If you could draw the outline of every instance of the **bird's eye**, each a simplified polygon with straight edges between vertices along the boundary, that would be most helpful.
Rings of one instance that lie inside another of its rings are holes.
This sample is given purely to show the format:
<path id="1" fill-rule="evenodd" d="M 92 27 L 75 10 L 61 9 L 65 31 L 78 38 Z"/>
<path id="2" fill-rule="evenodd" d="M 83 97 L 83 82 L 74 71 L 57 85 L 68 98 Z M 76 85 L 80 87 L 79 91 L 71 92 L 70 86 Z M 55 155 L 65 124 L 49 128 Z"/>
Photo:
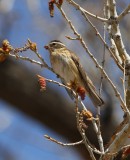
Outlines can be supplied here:
<path id="1" fill-rule="evenodd" d="M 57 43 L 52 43 L 53 46 L 57 45 L 55 44 Z"/>

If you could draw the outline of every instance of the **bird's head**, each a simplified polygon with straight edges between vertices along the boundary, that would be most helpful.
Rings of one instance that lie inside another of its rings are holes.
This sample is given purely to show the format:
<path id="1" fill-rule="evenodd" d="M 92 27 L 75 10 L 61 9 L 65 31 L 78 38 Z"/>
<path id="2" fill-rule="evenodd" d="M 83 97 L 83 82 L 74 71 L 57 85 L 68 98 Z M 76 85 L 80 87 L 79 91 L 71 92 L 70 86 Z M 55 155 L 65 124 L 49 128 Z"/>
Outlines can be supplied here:
<path id="1" fill-rule="evenodd" d="M 59 49 L 67 47 L 60 41 L 58 40 L 52 40 L 54 41 L 49 41 L 51 42 L 43 47 L 48 50 L 53 51 L 56 49 Z"/>

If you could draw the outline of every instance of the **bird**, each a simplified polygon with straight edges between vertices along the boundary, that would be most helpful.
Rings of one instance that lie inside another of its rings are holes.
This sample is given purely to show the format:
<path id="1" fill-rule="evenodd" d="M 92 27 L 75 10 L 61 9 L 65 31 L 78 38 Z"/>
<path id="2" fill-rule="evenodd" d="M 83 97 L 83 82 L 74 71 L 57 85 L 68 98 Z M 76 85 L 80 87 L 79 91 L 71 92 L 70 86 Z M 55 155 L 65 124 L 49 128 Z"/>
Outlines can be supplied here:
<path id="1" fill-rule="evenodd" d="M 88 95 L 96 108 L 97 107 L 103 106 L 104 102 L 102 98 L 99 96 L 93 83 L 83 68 L 81 64 L 77 55 L 72 51 L 67 48 L 65 44 L 58 40 L 53 40 L 48 43 L 48 44 L 43 47 L 48 50 L 50 54 L 50 60 L 53 70 L 58 76 L 61 79 L 62 83 L 68 86 L 69 85 L 73 86 L 74 91 L 76 91 L 77 88 L 80 87 L 84 88 L 85 92 L 85 95 Z M 75 96 L 68 90 L 68 94 L 69 94 L 71 98 Z"/>

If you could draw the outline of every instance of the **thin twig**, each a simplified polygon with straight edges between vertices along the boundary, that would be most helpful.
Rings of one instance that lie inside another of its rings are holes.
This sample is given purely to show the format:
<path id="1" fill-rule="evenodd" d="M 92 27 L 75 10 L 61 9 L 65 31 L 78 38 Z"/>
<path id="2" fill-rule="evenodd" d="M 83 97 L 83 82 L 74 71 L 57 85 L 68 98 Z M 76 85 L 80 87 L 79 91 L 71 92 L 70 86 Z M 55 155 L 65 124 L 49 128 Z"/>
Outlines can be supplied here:
<path id="1" fill-rule="evenodd" d="M 77 37 L 75 38 L 69 36 L 65 36 L 67 39 L 72 40 L 79 40 Z"/>
<path id="2" fill-rule="evenodd" d="M 130 145 L 126 145 L 124 146 L 119 150 L 122 150 L 126 148 L 129 148 L 130 146 Z"/>
<path id="3" fill-rule="evenodd" d="M 13 49 L 11 52 L 13 53 L 9 53 L 9 55 L 16 58 L 17 59 L 19 59 L 31 62 L 32 63 L 39 65 L 42 67 L 44 67 L 53 72 L 54 72 L 52 68 L 48 66 L 46 62 L 44 60 L 40 55 L 38 52 L 33 52 L 37 54 L 36 55 L 40 58 L 41 61 L 42 59 L 42 63 L 38 61 L 31 59 L 32 58 L 22 56 L 17 54 L 17 52 L 23 52 L 24 50 L 23 49 L 24 47 L 20 48 L 16 49 L 18 50 Z"/>
<path id="4" fill-rule="evenodd" d="M 107 160 L 111 160 L 111 156 L 109 155 L 112 155 L 117 152 L 119 152 L 120 148 L 123 146 L 126 141 L 126 139 L 128 139 L 130 131 L 130 117 L 127 113 L 125 117 L 124 118 L 124 119 L 117 128 L 116 131 L 113 136 L 112 136 L 110 141 L 107 146 L 108 146 L 105 151 L 104 159 L 103 160 L 105 159 L 106 160 L 107 154 L 108 156 L 108 153 L 110 158 L 107 158 Z"/>
<path id="5" fill-rule="evenodd" d="M 82 8 L 82 7 L 72 0 L 65 0 L 67 1 L 75 7 L 77 8 L 77 5 L 79 9 L 86 14 L 92 17 L 97 19 L 98 20 L 102 21 L 103 22 L 107 22 L 108 20 L 108 19 L 100 17 L 89 12 Z"/>
<path id="6" fill-rule="evenodd" d="M 57 85 L 65 88 L 70 90 L 74 92 L 75 91 L 71 90 L 73 89 L 57 81 L 45 78 L 45 80 L 51 83 L 57 84 Z"/>
<path id="7" fill-rule="evenodd" d="M 99 128 L 101 128 L 100 119 L 100 110 L 101 110 L 99 106 L 97 109 L 97 115 L 98 119 L 97 123 L 98 129 L 98 133 L 97 133 L 100 137 L 101 133 L 101 129 Z M 105 63 L 105 59 L 106 49 L 106 45 L 104 44 L 103 52 L 102 65 L 102 66 L 104 70 Z M 101 138 L 99 137 L 98 143 L 99 142 L 100 149 L 104 154 L 104 149 L 102 136 Z M 102 93 L 101 94 L 102 90 L 103 79 L 103 75 L 101 72 L 101 78 L 99 92 L 100 97 Z M 105 31 L 105 27 L 106 23 L 104 22 L 103 29 L 104 32 L 103 35 L 104 33 L 103 37 L 104 35 L 103 39 L 105 43 L 106 34 Z M 105 2 L 104 4 L 104 18 L 105 16 Z"/>
<path id="8" fill-rule="evenodd" d="M 125 145 L 125 146 L 121 147 L 121 149 L 118 152 L 112 153 L 112 155 L 114 155 L 115 158 L 115 155 L 117 155 L 120 154 L 121 151 L 123 151 L 124 149 L 130 148 L 130 145 Z M 108 153 L 109 154 L 109 153 Z M 111 154 L 111 153 L 110 153 Z M 129 154 L 129 153 L 128 153 Z"/>
<path id="9" fill-rule="evenodd" d="M 39 65 L 40 67 L 44 67 L 44 64 L 38 61 L 31 59 L 28 57 L 21 56 L 19 55 L 15 55 L 10 53 L 9 56 L 16 58 L 17 60 L 20 59 L 26 61 L 28 61 L 35 64 Z"/>
<path id="10" fill-rule="evenodd" d="M 97 125 L 96 121 L 94 120 L 96 119 L 92 119 L 92 123 L 94 127 L 95 132 L 97 136 L 100 149 L 101 153 L 104 154 L 104 149 L 103 140 L 100 129 L 100 125 Z"/>
<path id="11" fill-rule="evenodd" d="M 103 52 L 102 65 L 103 70 L 104 69 L 105 61 L 106 47 L 106 45 L 104 44 Z M 101 77 L 99 90 L 99 94 L 101 97 L 102 91 L 103 79 L 103 75 L 101 72 Z M 106 23 L 104 21 L 103 30 L 104 34 L 103 32 L 103 39 L 105 43 L 105 41 L 106 35 L 105 30 L 106 26 L 105 28 Z M 100 107 L 97 108 L 97 113 L 99 120 L 100 121 Z M 104 18 L 105 16 L 105 2 L 104 4 Z M 98 128 L 100 128 L 100 122 L 98 124 L 99 124 Z"/>
<path id="12" fill-rule="evenodd" d="M 65 88 L 71 91 L 76 98 L 76 92 L 71 88 L 61 83 L 54 80 L 49 79 L 45 78 L 45 80 L 51 83 L 53 83 L 57 84 L 57 85 Z M 78 97 L 78 102 L 80 102 L 81 106 L 82 104 L 83 109 L 87 111 L 87 109 L 79 96 Z"/>
<path id="13" fill-rule="evenodd" d="M 117 17 L 117 21 L 121 21 L 123 17 L 129 13 L 130 9 L 130 5 L 128 5 L 124 11 Z"/>
<path id="14" fill-rule="evenodd" d="M 57 140 L 47 135 L 44 135 L 44 136 L 46 139 L 58 144 L 62 146 L 73 146 L 81 144 L 83 144 L 83 140 L 77 142 L 71 143 L 64 143 Z"/>
<path id="15" fill-rule="evenodd" d="M 126 65 L 124 60 L 124 65 L 123 78 L 123 85 L 124 97 L 124 102 L 126 106 L 126 89 L 125 85 L 126 75 L 126 70 L 125 69 Z"/>
<path id="16" fill-rule="evenodd" d="M 71 88 L 61 83 L 54 80 L 49 79 L 45 78 L 45 80 L 51 83 L 57 84 L 57 85 L 65 88 L 71 91 L 76 98 L 76 92 Z M 83 108 L 83 109 L 87 111 L 87 109 L 79 96 L 78 97 L 78 102 L 80 102 Z"/>
<path id="17" fill-rule="evenodd" d="M 34 52 L 39 59 L 41 60 L 44 65 L 44 67 L 48 69 L 53 72 L 55 71 L 51 68 L 51 66 L 50 68 L 42 57 L 41 54 L 39 54 L 38 50 L 35 50 Z"/>
<path id="18" fill-rule="evenodd" d="M 118 152 L 120 147 L 121 147 L 122 144 L 123 146 L 125 139 L 126 141 L 126 137 L 127 139 L 130 131 L 130 123 L 127 123 L 122 130 L 118 133 L 116 137 L 110 145 L 106 150 L 105 153 L 109 152 L 113 152 L 117 151 Z"/>

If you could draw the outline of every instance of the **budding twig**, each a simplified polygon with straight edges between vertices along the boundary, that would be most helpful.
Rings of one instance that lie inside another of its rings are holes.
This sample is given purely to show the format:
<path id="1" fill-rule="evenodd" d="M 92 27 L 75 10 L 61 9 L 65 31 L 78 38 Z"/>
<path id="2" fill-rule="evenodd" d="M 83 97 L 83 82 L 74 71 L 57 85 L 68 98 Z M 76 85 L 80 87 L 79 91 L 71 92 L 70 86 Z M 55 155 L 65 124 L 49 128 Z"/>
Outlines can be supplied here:
<path id="1" fill-rule="evenodd" d="M 92 160 L 96 160 L 95 156 L 94 155 L 93 150 L 89 141 L 86 135 L 85 136 L 85 132 L 83 128 L 82 127 L 82 122 L 81 118 L 80 113 L 78 110 L 78 106 L 76 105 L 78 105 L 77 100 L 78 102 L 78 95 L 75 100 L 76 108 L 76 113 L 77 127 L 81 136 L 82 136 L 83 142 L 85 146 L 89 153 Z"/>
<path id="2" fill-rule="evenodd" d="M 69 89 L 70 90 L 74 93 L 75 97 L 76 107 L 77 109 L 78 103 L 79 101 L 83 107 L 84 110 L 87 111 L 88 111 L 85 106 L 83 102 L 79 99 L 79 95 L 78 97 L 77 94 L 69 87 L 61 83 L 50 79 L 44 78 L 45 80 L 51 83 L 53 83 L 65 88 Z M 101 132 L 99 132 L 98 125 L 97 127 L 96 121 L 93 117 L 92 120 L 92 122 L 94 129 L 97 134 L 98 140 L 99 140 L 99 144 L 101 147 L 100 146 L 101 150 L 100 154 L 103 154 L 103 141 L 101 136 Z M 83 135 L 84 139 L 86 138 L 84 137 L 85 135 L 84 136 L 85 132 Z M 39 75 L 38 75 L 38 77 L 43 77 Z"/>

